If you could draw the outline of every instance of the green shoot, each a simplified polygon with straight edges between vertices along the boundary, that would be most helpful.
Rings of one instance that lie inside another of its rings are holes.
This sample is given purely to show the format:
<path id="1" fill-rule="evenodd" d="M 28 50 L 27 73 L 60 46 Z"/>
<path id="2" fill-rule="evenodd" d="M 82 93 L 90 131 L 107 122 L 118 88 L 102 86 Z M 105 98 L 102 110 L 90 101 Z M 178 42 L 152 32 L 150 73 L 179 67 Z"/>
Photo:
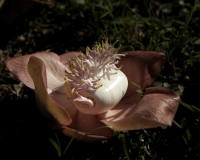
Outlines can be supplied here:
<path id="1" fill-rule="evenodd" d="M 56 142 L 53 138 L 49 138 L 49 140 L 53 145 L 57 151 L 59 157 L 62 157 L 62 151 L 61 147 L 57 134 L 55 133 L 56 138 Z"/>
<path id="2" fill-rule="evenodd" d="M 142 88 L 137 84 L 133 82 L 131 82 L 131 83 L 140 89 L 137 90 L 135 91 L 139 93 L 142 98 L 144 95 Z"/>

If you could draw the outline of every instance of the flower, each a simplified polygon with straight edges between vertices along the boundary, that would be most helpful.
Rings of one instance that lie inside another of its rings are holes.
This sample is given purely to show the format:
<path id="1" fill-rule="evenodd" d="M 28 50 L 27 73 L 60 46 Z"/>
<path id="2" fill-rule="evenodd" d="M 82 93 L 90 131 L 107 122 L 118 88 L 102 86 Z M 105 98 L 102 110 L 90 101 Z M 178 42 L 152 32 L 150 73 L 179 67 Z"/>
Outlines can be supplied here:
<path id="1" fill-rule="evenodd" d="M 88 114 L 96 115 L 107 111 L 111 109 L 117 105 L 117 104 L 122 98 L 126 92 L 128 86 L 128 82 L 127 78 L 124 73 L 120 71 L 120 68 L 117 68 L 116 65 L 120 56 L 124 56 L 124 54 L 117 54 L 119 49 L 116 49 L 106 41 L 104 44 L 102 41 L 102 45 L 98 44 L 95 45 L 92 50 L 88 48 L 86 50 L 86 55 L 82 54 L 82 52 L 79 56 L 72 58 L 74 59 L 69 60 L 69 71 L 66 70 L 66 76 L 65 80 L 66 92 L 68 97 L 77 109 L 83 113 Z"/>
<path id="2" fill-rule="evenodd" d="M 130 51 L 118 54 L 118 49 L 116 49 L 106 41 L 105 43 L 95 45 L 92 50 L 87 47 L 86 54 L 75 52 L 70 52 L 60 55 L 50 52 L 41 52 L 28 55 L 11 58 L 3 61 L 7 68 L 21 81 L 27 86 L 35 91 L 36 100 L 39 110 L 44 116 L 52 121 L 51 126 L 56 129 L 58 129 L 68 136 L 75 136 L 75 138 L 80 138 L 85 141 L 91 141 L 109 138 L 115 136 L 114 131 L 138 130 L 139 129 L 151 128 L 166 125 L 171 125 L 177 109 L 179 97 L 175 92 L 167 88 L 161 87 L 149 87 L 160 73 L 164 63 L 165 58 L 165 54 L 159 52 L 147 51 Z M 137 92 L 138 88 L 133 83 L 139 85 L 145 92 L 143 97 Z"/>

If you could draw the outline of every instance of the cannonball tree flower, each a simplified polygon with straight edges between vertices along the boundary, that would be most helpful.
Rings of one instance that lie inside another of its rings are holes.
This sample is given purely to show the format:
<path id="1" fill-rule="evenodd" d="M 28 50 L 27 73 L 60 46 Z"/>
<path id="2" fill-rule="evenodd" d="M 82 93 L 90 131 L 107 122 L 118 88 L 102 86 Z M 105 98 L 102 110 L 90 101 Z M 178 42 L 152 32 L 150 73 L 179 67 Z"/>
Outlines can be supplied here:
<path id="1" fill-rule="evenodd" d="M 70 52 L 60 55 L 50 52 L 41 52 L 7 59 L 3 61 L 8 69 L 21 81 L 27 86 L 35 91 L 36 100 L 39 110 L 44 116 L 52 121 L 51 126 L 61 131 L 68 136 L 74 137 L 86 141 L 91 141 L 105 139 L 115 136 L 116 131 L 138 130 L 139 129 L 152 128 L 165 125 L 171 125 L 177 109 L 179 97 L 175 92 L 167 88 L 161 87 L 149 87 L 160 73 L 164 63 L 165 58 L 165 54 L 159 52 L 149 51 L 129 51 L 118 54 L 119 49 L 110 44 L 106 41 L 105 43 L 97 44 L 91 49 L 87 48 L 85 54 L 77 52 Z M 145 91 L 143 97 L 137 92 L 138 88 L 133 83 L 137 84 Z"/>

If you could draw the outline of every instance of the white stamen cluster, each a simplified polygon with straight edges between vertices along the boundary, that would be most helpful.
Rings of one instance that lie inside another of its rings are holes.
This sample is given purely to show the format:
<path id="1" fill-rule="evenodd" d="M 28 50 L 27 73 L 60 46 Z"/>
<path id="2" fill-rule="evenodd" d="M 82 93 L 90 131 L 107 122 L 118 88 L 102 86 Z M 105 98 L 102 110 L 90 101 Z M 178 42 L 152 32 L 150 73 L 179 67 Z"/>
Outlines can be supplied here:
<path id="1" fill-rule="evenodd" d="M 101 78 L 105 76 L 109 76 L 117 73 L 117 71 L 122 67 L 118 68 L 115 66 L 118 62 L 118 59 L 120 59 L 120 56 L 126 56 L 123 54 L 117 54 L 119 50 L 119 48 L 114 48 L 113 45 L 108 44 L 108 41 L 104 42 L 101 43 L 103 44 L 96 44 L 92 49 L 92 50 L 88 47 L 87 46 L 86 53 L 86 54 L 81 53 L 80 55 L 70 60 L 69 61 L 69 68 L 71 72 L 66 71 L 66 78 L 65 78 L 67 85 L 71 91 L 70 95 L 75 95 L 79 96 L 78 91 L 83 90 L 93 89 L 97 89 L 101 87 L 103 85 L 98 82 L 102 79 Z M 116 71 L 116 72 L 113 72 L 113 70 Z M 69 97 L 72 98 L 71 96 Z"/>

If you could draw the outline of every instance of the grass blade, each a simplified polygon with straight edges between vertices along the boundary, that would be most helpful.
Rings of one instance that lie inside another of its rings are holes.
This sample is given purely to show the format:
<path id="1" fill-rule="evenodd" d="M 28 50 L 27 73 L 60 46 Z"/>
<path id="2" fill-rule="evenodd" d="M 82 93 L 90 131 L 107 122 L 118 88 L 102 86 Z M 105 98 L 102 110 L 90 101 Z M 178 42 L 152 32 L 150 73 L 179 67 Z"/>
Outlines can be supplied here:
<path id="1" fill-rule="evenodd" d="M 193 112 L 199 115 L 200 115 L 200 109 L 192 105 L 187 104 L 181 101 L 179 101 L 180 104 L 188 109 Z"/>
<path id="2" fill-rule="evenodd" d="M 59 157 L 62 157 L 61 148 L 59 141 L 58 140 L 58 144 L 53 138 L 49 138 L 49 140 L 53 145 L 57 151 Z M 56 137 L 57 137 L 57 136 L 56 135 Z"/>
<path id="3" fill-rule="evenodd" d="M 127 149 L 126 142 L 124 134 L 119 134 L 118 139 L 121 141 L 124 153 L 127 159 L 128 160 L 130 160 L 130 157 Z"/>

